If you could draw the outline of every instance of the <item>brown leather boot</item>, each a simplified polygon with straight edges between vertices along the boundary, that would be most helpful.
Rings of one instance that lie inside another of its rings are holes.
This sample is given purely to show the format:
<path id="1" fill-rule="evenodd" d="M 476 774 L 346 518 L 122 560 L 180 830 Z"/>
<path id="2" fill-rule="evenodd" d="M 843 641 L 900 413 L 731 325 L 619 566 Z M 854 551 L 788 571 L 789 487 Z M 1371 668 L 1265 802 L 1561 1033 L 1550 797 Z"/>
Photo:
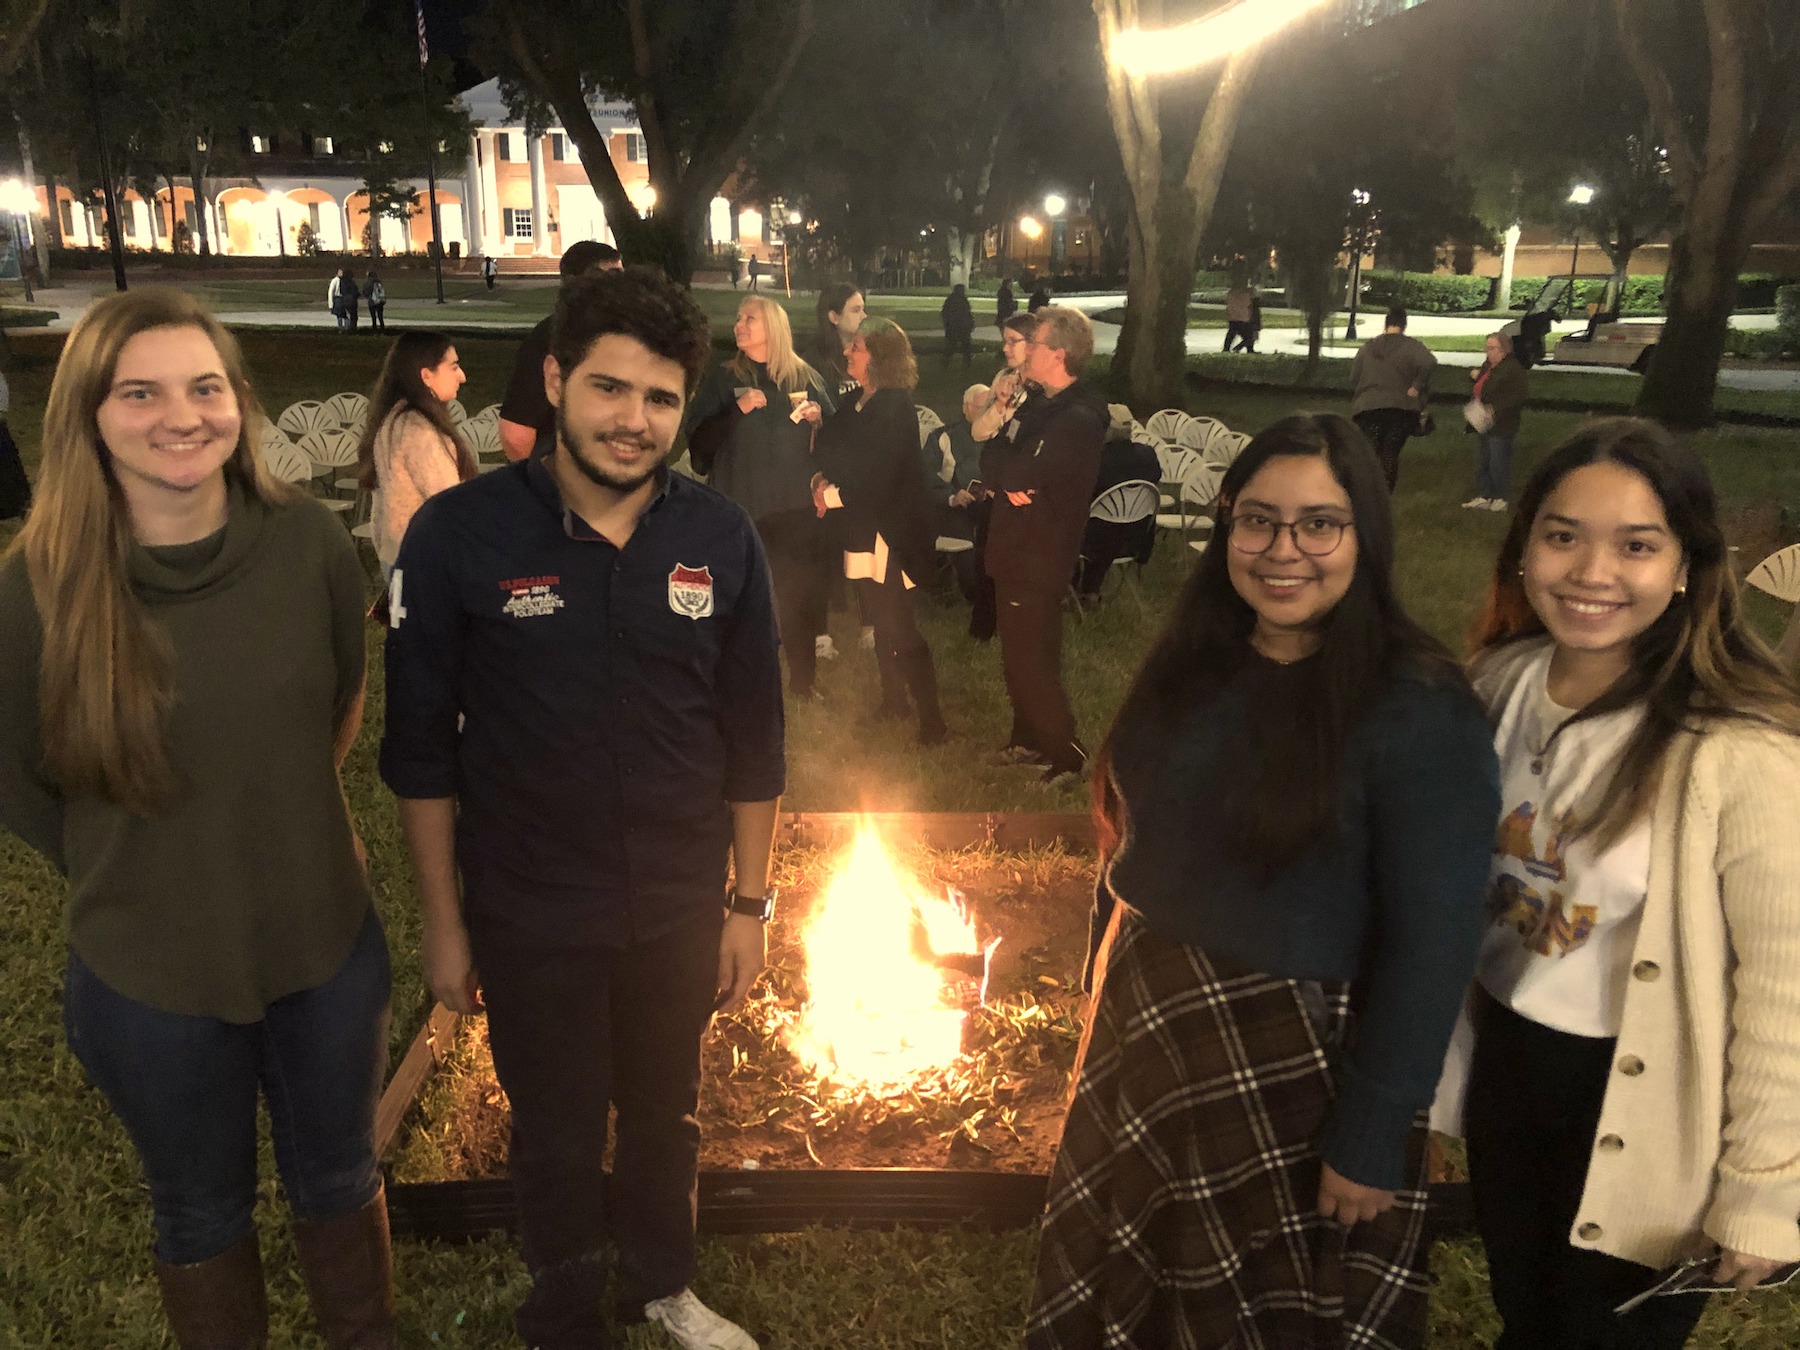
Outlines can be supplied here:
<path id="1" fill-rule="evenodd" d="M 379 1191 L 370 1202 L 358 1210 L 328 1221 L 295 1221 L 296 1249 L 318 1323 L 330 1350 L 398 1350 L 388 1222 L 384 1191 Z"/>
<path id="2" fill-rule="evenodd" d="M 156 1272 L 167 1318 L 179 1350 L 265 1350 L 267 1343 L 267 1306 L 257 1238 L 253 1232 L 223 1254 L 199 1263 L 177 1265 L 156 1261 Z"/>

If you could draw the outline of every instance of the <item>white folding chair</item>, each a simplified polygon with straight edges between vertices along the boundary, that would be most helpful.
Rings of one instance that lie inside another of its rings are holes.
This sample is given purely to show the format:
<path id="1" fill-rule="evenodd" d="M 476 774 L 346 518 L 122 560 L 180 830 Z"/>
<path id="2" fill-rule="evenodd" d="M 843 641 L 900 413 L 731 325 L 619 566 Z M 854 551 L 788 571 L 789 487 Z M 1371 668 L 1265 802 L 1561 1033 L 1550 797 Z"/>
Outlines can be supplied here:
<path id="1" fill-rule="evenodd" d="M 1206 451 L 1211 440 L 1218 434 L 1227 430 L 1221 422 L 1211 417 L 1191 417 L 1181 428 L 1176 442 L 1180 447 L 1202 453 Z"/>
<path id="2" fill-rule="evenodd" d="M 325 408 L 341 427 L 348 428 L 365 424 L 368 416 L 369 402 L 364 394 L 353 392 L 339 392 L 326 401 Z"/>
<path id="3" fill-rule="evenodd" d="M 1764 558 L 1745 577 L 1746 584 L 1788 603 L 1800 603 L 1800 543 L 1780 549 Z"/>
<path id="4" fill-rule="evenodd" d="M 478 459 L 502 455 L 503 449 L 497 422 L 480 417 L 468 419 L 460 428 L 461 433 Z"/>
<path id="5" fill-rule="evenodd" d="M 1157 528 L 1180 530 L 1185 541 L 1192 528 L 1211 528 L 1212 520 L 1206 510 L 1216 500 L 1222 473 L 1219 466 L 1207 463 L 1197 455 L 1187 474 L 1181 481 L 1177 497 L 1177 511 L 1173 513 L 1159 513 L 1156 517 Z"/>
<path id="6" fill-rule="evenodd" d="M 1129 480 L 1110 488 L 1095 498 L 1090 507 L 1090 518 L 1101 523 L 1124 526 L 1142 523 L 1156 515 L 1159 502 L 1159 486 L 1146 480 Z M 1125 582 L 1135 590 L 1142 565 L 1134 554 L 1112 559 L 1107 576 L 1124 569 Z M 1105 582 L 1104 578 L 1101 584 L 1103 593 Z"/>
<path id="7" fill-rule="evenodd" d="M 1210 439 L 1203 456 L 1210 463 L 1215 464 L 1222 469 L 1235 461 L 1252 439 L 1248 433 L 1233 432 L 1221 427 Z"/>
<path id="8" fill-rule="evenodd" d="M 924 405 L 914 405 L 919 425 L 920 447 L 923 449 L 929 436 L 933 433 L 942 429 L 945 424 L 935 411 Z"/>
<path id="9" fill-rule="evenodd" d="M 327 428 L 337 425 L 337 419 L 326 409 L 325 405 L 315 400 L 302 400 L 288 406 L 279 416 L 276 425 L 290 437 L 297 439 L 313 431 Z"/>
<path id="10" fill-rule="evenodd" d="M 445 407 L 453 424 L 460 426 L 468 419 L 467 411 L 458 398 L 453 398 L 445 402 Z"/>
<path id="11" fill-rule="evenodd" d="M 1163 409 L 1153 414 L 1144 425 L 1150 435 L 1167 444 L 1175 444 L 1184 423 L 1192 419 L 1185 411 L 1174 409 Z"/>
<path id="12" fill-rule="evenodd" d="M 335 492 L 355 494 L 359 486 L 359 475 L 352 473 L 338 473 L 334 471 L 354 469 L 358 461 L 359 438 L 343 428 L 332 428 L 312 432 L 301 438 L 298 447 L 321 472 L 319 476 L 326 478 Z M 340 513 L 350 511 L 355 504 L 351 498 L 327 497 L 323 500 L 329 508 Z"/>
<path id="13" fill-rule="evenodd" d="M 280 481 L 292 484 L 311 484 L 316 468 L 312 460 L 298 448 L 284 439 L 279 442 L 266 438 L 259 449 L 264 463 L 273 476 Z"/>
<path id="14" fill-rule="evenodd" d="M 1161 467 L 1161 483 L 1177 486 L 1189 473 L 1192 465 L 1199 457 L 1192 451 L 1172 446 L 1157 446 L 1158 461 Z M 1163 493 L 1159 502 L 1159 510 L 1166 510 L 1175 505 L 1174 495 Z"/>

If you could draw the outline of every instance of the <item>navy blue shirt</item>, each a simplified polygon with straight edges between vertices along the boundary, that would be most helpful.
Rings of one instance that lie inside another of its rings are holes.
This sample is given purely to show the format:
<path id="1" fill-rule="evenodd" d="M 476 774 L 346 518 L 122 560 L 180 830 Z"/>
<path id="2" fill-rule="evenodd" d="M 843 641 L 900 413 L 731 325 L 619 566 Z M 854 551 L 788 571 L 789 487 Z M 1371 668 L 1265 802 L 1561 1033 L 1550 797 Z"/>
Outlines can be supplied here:
<path id="1" fill-rule="evenodd" d="M 649 940 L 722 906 L 732 828 L 729 803 L 777 799 L 785 787 L 784 724 L 771 582 L 759 539 L 744 510 L 706 486 L 668 472 L 624 549 L 614 547 L 567 507 L 541 453 L 433 496 L 414 515 L 396 560 L 386 649 L 387 715 L 379 765 L 385 782 L 400 798 L 458 798 L 457 853 L 470 920 L 502 923 L 527 938 L 622 947 Z"/>

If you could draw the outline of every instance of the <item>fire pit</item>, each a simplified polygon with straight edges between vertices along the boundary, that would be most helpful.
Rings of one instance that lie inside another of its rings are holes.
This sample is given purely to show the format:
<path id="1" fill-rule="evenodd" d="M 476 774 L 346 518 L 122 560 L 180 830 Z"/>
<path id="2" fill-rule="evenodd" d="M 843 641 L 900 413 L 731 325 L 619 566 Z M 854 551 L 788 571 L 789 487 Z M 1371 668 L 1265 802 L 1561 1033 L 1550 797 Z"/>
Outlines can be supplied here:
<path id="1" fill-rule="evenodd" d="M 799 816 L 785 818 L 775 866 L 784 901 L 770 932 L 770 967 L 743 1013 L 718 1020 L 704 1047 L 700 1224 L 709 1233 L 776 1232 L 817 1224 L 1020 1227 L 1037 1221 L 1060 1133 L 1084 1002 L 1077 988 L 1094 877 L 1089 822 L 1081 816 L 918 815 L 881 817 Z M 382 1145 L 396 1140 L 388 1199 L 397 1233 L 455 1240 L 511 1225 L 514 1212 L 506 1173 L 507 1107 L 488 1058 L 485 1021 L 458 1019 L 438 1008 L 390 1085 L 377 1125 Z M 419 1123 L 401 1140 L 401 1120 L 414 1113 Z"/>

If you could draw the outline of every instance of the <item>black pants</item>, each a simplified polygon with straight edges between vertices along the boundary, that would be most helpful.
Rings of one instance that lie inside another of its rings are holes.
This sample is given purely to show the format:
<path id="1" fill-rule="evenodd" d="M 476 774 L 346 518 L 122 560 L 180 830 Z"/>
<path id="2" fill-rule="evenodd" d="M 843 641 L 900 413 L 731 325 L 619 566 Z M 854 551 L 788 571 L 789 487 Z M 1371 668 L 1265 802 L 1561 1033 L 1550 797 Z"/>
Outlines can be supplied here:
<path id="1" fill-rule="evenodd" d="M 960 350 L 965 370 L 972 365 L 972 334 L 968 333 L 953 334 L 946 332 L 944 362 L 946 367 L 955 353 Z"/>
<path id="2" fill-rule="evenodd" d="M 781 642 L 787 656 L 789 688 L 795 695 L 809 695 L 813 688 L 817 662 L 815 640 L 826 629 L 827 568 L 831 565 L 825 533 L 816 515 L 811 510 L 776 513 L 755 522 L 770 563 Z"/>
<path id="3" fill-rule="evenodd" d="M 1253 352 L 1256 338 L 1256 329 L 1250 321 L 1228 320 L 1225 341 L 1222 349 L 1225 353 L 1232 351 L 1234 340 L 1238 341 L 1244 351 Z"/>
<path id="4" fill-rule="evenodd" d="M 1062 593 L 1009 587 L 1003 582 L 996 582 L 996 630 L 1001 643 L 1003 676 L 1014 717 L 1009 743 L 1037 751 L 1054 771 L 1079 770 L 1087 758 L 1077 739 L 1073 715 L 1061 680 L 1060 661 L 1063 628 Z"/>
<path id="5" fill-rule="evenodd" d="M 386 331 L 385 324 L 385 301 L 380 303 L 370 302 L 368 307 L 371 331 Z"/>
<path id="6" fill-rule="evenodd" d="M 1390 492 L 1395 488 L 1400 455 L 1408 439 L 1416 432 L 1419 422 L 1418 414 L 1411 409 L 1381 408 L 1355 414 L 1353 419 L 1372 443 L 1383 469 Z"/>
<path id="7" fill-rule="evenodd" d="M 31 499 L 31 491 L 18 446 L 12 437 L 5 418 L 0 415 L 0 521 L 27 513 Z"/>
<path id="8" fill-rule="evenodd" d="M 717 911 L 655 941 L 624 949 L 548 947 L 524 942 L 491 924 L 472 924 L 471 941 L 485 996 L 494 1068 L 513 1109 L 511 1166 L 526 1261 L 534 1287 L 516 1316 L 524 1343 L 547 1350 L 594 1350 L 607 1344 L 601 1298 L 606 1282 L 603 1252 L 609 1240 L 618 1248 L 620 1307 L 629 1313 L 689 1286 L 694 1276 L 701 1040 L 714 1008 L 722 916 Z M 602 1169 L 610 1107 L 617 1107 L 616 1134 L 609 1212 Z"/>
<path id="9" fill-rule="evenodd" d="M 1577 1216 L 1615 1048 L 1613 1039 L 1574 1036 L 1532 1022 L 1477 991 L 1477 1043 L 1464 1113 L 1476 1223 L 1488 1255 L 1494 1302 L 1506 1326 L 1495 1350 L 1679 1350 L 1704 1310 L 1705 1299 L 1695 1294 L 1654 1298 L 1622 1318 L 1611 1309 L 1654 1283 L 1656 1272 L 1647 1266 L 1571 1245 L 1569 1235 Z M 1657 1179 L 1645 1175 L 1641 1184 L 1654 1187 Z"/>
<path id="10" fill-rule="evenodd" d="M 916 622 L 915 591 L 906 590 L 898 561 L 890 557 L 886 580 L 868 587 L 875 631 L 875 649 L 881 681 L 883 710 L 904 713 L 910 693 L 922 738 L 941 739 L 944 730 L 932 653 Z"/>

